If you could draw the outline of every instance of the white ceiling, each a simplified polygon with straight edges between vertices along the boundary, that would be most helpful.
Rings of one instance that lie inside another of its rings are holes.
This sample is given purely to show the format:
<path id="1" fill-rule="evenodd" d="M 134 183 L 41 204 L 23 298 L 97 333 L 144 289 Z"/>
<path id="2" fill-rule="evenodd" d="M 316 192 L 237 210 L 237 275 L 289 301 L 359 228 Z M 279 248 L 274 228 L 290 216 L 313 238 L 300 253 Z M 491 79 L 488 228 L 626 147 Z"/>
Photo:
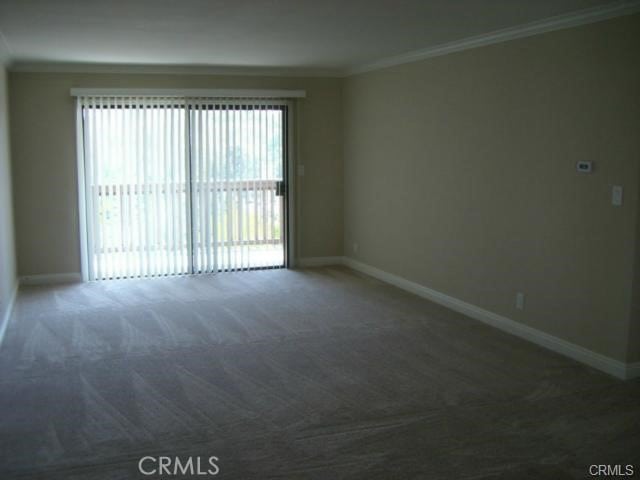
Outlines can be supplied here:
<path id="1" fill-rule="evenodd" d="M 586 9 L 621 3 L 607 0 L 0 0 L 0 28 L 12 62 L 49 62 L 146 65 L 255 67 L 301 69 L 348 70 L 390 57 Z"/>

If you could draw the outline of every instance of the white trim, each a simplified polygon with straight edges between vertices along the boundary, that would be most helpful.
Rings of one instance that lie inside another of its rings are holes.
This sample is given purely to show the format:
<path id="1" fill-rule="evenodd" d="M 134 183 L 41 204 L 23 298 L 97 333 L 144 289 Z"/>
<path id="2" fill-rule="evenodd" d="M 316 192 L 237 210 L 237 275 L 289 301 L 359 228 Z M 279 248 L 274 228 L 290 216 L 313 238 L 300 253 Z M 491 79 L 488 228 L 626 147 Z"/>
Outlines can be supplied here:
<path id="1" fill-rule="evenodd" d="M 320 77 L 337 78 L 344 76 L 344 70 L 336 68 L 257 67 L 240 67 L 193 65 L 161 65 L 127 64 L 72 63 L 66 62 L 27 62 L 15 61 L 8 66 L 11 72 L 39 73 L 83 73 L 106 74 L 146 74 L 179 75 L 232 76 L 292 77 L 299 77 L 316 78 Z"/>
<path id="2" fill-rule="evenodd" d="M 88 262 L 87 239 L 86 210 L 85 187 L 84 141 L 84 133 L 81 101 L 76 100 L 76 137 L 77 159 L 78 206 L 78 231 L 80 246 L 80 253 L 81 275 L 82 281 L 88 281 Z"/>
<path id="3" fill-rule="evenodd" d="M 86 96 L 112 96 L 161 97 L 183 97 L 196 98 L 200 97 L 215 98 L 301 98 L 306 97 L 306 90 L 276 90 L 254 89 L 158 89 L 136 88 L 70 88 L 70 95 L 75 97 Z"/>
<path id="4" fill-rule="evenodd" d="M 621 379 L 634 378 L 640 374 L 640 364 L 629 364 L 616 360 L 510 319 L 440 292 L 348 257 L 344 257 L 344 264 L 353 269 L 410 292 L 504 331 L 609 374 Z"/>
<path id="5" fill-rule="evenodd" d="M 269 67 L 246 66 L 167 65 L 77 63 L 63 62 L 10 62 L 12 51 L 8 51 L 9 70 L 15 72 L 40 73 L 92 73 L 115 74 L 157 74 L 239 76 L 294 77 L 316 78 L 320 77 L 337 78 L 349 76 L 456 52 L 536 35 L 552 31 L 575 27 L 640 12 L 640 0 L 622 0 L 617 2 L 582 10 L 470 37 L 465 38 L 377 60 L 370 63 L 358 65 L 345 69 L 337 68 Z"/>
<path id="6" fill-rule="evenodd" d="M 438 56 L 536 35 L 552 31 L 584 25 L 601 21 L 616 17 L 640 12 L 640 0 L 626 0 L 611 4 L 600 6 L 524 24 L 519 26 L 511 27 L 409 52 L 402 54 L 385 58 L 366 64 L 356 66 L 347 70 L 346 76 L 354 75 L 402 64 L 410 63 Z"/>
<path id="7" fill-rule="evenodd" d="M 293 101 L 289 101 L 287 107 L 287 192 L 286 196 L 287 200 L 287 215 L 288 225 L 285 227 L 288 229 L 287 236 L 287 244 L 288 252 L 285 252 L 288 256 L 286 264 L 290 268 L 295 268 L 296 264 L 296 255 L 297 251 L 296 238 L 297 229 L 296 212 L 297 201 L 296 197 L 297 191 L 296 171 L 297 157 L 297 150 L 296 152 L 297 141 L 293 141 L 297 130 L 296 122 L 298 117 L 296 113 L 297 102 Z"/>
<path id="8" fill-rule="evenodd" d="M 12 293 L 10 297 L 9 296 L 9 301 L 5 310 L 3 313 L 2 318 L 0 325 L 0 347 L 1 347 L 5 334 L 15 306 L 15 301 L 16 301 L 19 283 L 16 282 Z"/>
<path id="9" fill-rule="evenodd" d="M 344 264 L 344 257 L 340 256 L 328 256 L 326 257 L 306 257 L 298 258 L 296 264 L 299 267 L 314 267 L 325 266 L 340 265 Z"/>
<path id="10" fill-rule="evenodd" d="M 82 273 L 70 272 L 68 273 L 47 274 L 29 275 L 20 277 L 20 285 L 47 285 L 52 284 L 75 283 L 82 281 Z"/>

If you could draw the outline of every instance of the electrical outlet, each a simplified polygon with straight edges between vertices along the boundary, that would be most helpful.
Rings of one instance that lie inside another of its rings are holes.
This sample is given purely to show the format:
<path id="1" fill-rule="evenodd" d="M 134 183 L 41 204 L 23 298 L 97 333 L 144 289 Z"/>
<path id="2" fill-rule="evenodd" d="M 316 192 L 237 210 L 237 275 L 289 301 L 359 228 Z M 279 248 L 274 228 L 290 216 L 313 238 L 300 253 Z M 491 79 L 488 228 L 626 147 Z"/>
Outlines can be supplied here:
<path id="1" fill-rule="evenodd" d="M 354 241 L 353 246 L 353 253 L 358 253 L 359 247 L 358 243 L 355 243 Z"/>
<path id="2" fill-rule="evenodd" d="M 519 291 L 516 295 L 516 301 L 515 305 L 517 309 L 522 310 L 524 310 L 525 294 Z"/>
<path id="3" fill-rule="evenodd" d="M 592 162 L 590 161 L 578 161 L 576 165 L 576 170 L 580 173 L 591 173 L 592 171 Z"/>

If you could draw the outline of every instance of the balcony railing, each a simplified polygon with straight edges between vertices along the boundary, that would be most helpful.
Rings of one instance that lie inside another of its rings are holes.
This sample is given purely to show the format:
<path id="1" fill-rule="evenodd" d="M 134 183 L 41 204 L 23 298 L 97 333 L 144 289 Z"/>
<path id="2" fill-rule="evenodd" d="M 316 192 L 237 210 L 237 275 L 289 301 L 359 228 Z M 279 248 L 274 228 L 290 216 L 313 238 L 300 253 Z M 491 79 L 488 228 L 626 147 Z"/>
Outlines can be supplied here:
<path id="1" fill-rule="evenodd" d="M 229 181 L 181 183 L 165 182 L 138 184 L 112 184 L 92 185 L 89 190 L 97 202 L 100 225 L 94 250 L 95 261 L 122 264 L 135 256 L 128 254 L 144 252 L 150 255 L 168 256 L 170 252 L 184 252 L 179 256 L 187 262 L 191 246 L 195 259 L 224 250 L 224 255 L 219 255 L 220 260 L 235 255 L 253 255 L 257 264 L 248 267 L 273 266 L 282 265 L 284 256 L 282 231 L 283 197 L 276 195 L 278 180 L 236 180 Z M 187 205 L 187 196 L 190 192 L 192 198 L 190 214 Z M 183 215 L 182 222 L 176 222 L 172 215 Z M 191 225 L 191 232 L 179 226 L 187 223 Z M 221 261 L 220 269 L 226 269 L 225 262 Z"/>

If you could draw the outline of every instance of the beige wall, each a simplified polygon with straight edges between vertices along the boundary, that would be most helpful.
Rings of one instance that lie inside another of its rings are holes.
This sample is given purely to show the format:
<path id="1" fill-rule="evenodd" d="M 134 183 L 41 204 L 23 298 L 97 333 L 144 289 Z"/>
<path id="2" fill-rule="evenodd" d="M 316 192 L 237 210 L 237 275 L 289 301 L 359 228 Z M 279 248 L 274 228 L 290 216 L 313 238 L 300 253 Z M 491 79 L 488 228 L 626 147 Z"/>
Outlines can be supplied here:
<path id="1" fill-rule="evenodd" d="M 10 154 L 9 139 L 9 123 L 7 74 L 0 55 L 0 328 L 2 327 L 1 322 L 10 302 L 16 286 L 16 272 L 14 240 L 14 229 L 12 199 Z"/>
<path id="2" fill-rule="evenodd" d="M 301 101 L 297 112 L 299 131 L 299 163 L 305 164 L 305 177 L 298 177 L 298 257 L 341 255 L 343 238 L 342 197 L 341 92 L 339 79 L 316 79 L 302 78 L 160 75 L 13 73 L 10 78 L 11 100 L 12 142 L 16 212 L 16 233 L 18 249 L 18 270 L 20 275 L 80 272 L 79 253 L 76 170 L 75 109 L 69 90 L 74 87 L 191 88 L 240 88 L 307 89 L 307 98 Z"/>
<path id="3" fill-rule="evenodd" d="M 628 360 L 631 362 L 640 362 L 640 195 L 638 195 L 638 200 L 636 222 L 636 235 L 635 252 L 634 273 L 632 291 L 632 299 L 630 311 L 630 327 L 628 353 Z M 640 186 L 640 175 L 637 182 Z"/>
<path id="4" fill-rule="evenodd" d="M 12 73 L 10 79 L 14 191 L 19 274 L 79 272 L 74 105 L 68 91 L 72 87 L 218 88 L 304 88 L 309 93 L 299 109 L 300 159 L 307 175 L 299 180 L 298 255 L 304 257 L 346 255 L 625 362 L 640 360 L 640 155 L 640 61 L 640 15 L 635 15 L 440 57 L 347 78 L 335 79 L 211 76 Z M 610 206 L 610 188 L 614 183 L 625 186 L 625 204 L 618 209 Z M 575 161 L 594 160 L 597 170 L 590 176 L 575 173 Z M 526 293 L 526 310 L 514 309 L 515 292 Z M 12 248 L 9 234 L 4 234 L 1 255 Z M 9 166 L 0 153 L 3 182 Z M 12 270 L 10 255 L 2 263 L 3 272 Z"/>
<path id="5" fill-rule="evenodd" d="M 345 254 L 359 260 L 619 360 L 632 359 L 629 335 L 640 153 L 640 14 L 458 53 L 350 77 L 344 84 Z M 624 206 L 615 209 L 610 202 L 612 184 L 624 185 Z M 579 160 L 596 162 L 593 175 L 577 175 L 574 164 Z M 525 311 L 514 309 L 516 291 L 526 293 Z"/>

